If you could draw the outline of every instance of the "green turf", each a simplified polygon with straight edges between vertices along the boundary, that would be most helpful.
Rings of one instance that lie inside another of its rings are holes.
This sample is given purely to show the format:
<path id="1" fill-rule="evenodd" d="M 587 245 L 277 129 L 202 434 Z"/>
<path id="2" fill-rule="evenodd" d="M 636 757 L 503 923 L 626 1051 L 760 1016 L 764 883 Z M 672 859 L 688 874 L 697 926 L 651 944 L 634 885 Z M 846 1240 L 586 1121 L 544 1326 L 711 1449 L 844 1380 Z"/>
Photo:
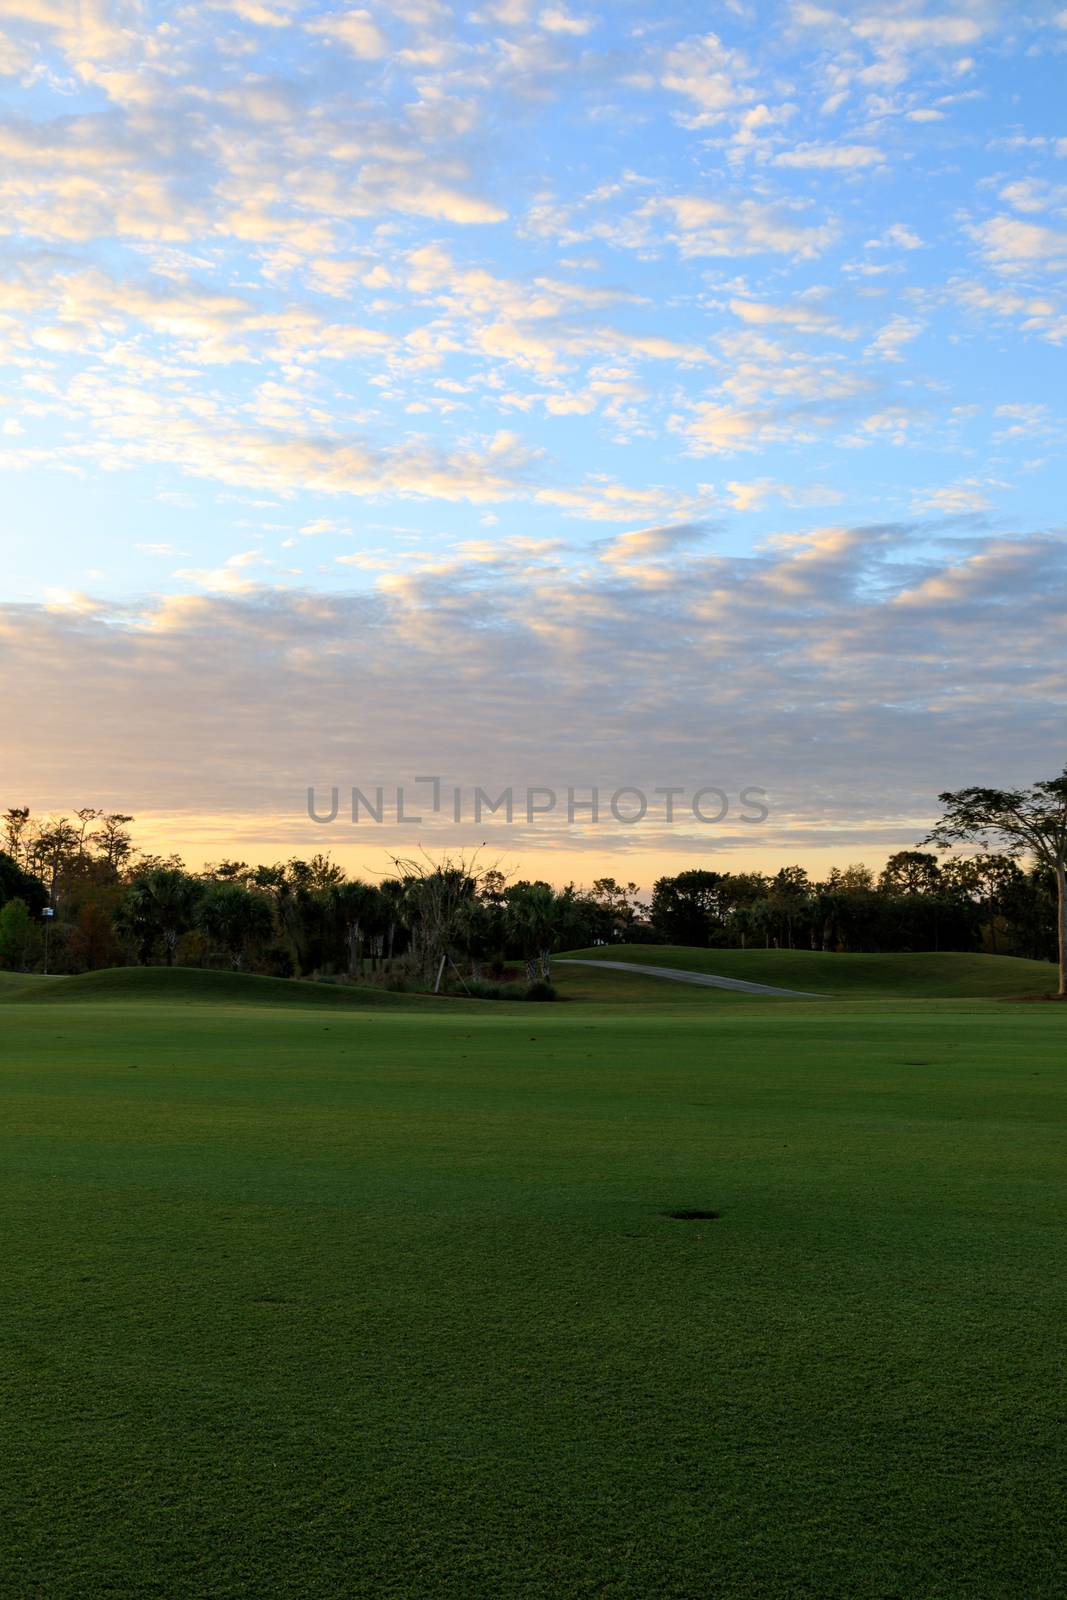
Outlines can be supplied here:
<path id="1" fill-rule="evenodd" d="M 455 1005 L 451 997 L 405 996 L 374 987 L 264 977 L 248 973 L 176 967 L 149 966 L 105 969 L 74 976 L 21 978 L 20 984 L 0 989 L 0 1001 L 73 1002 L 118 1001 L 249 1005 L 261 1007 L 381 1007 L 408 1011 L 421 1008 L 446 1009 Z"/>
<path id="2" fill-rule="evenodd" d="M 1058 979 L 1054 964 L 1011 957 L 967 953 L 933 952 L 906 954 L 841 953 L 778 950 L 700 949 L 684 946 L 623 944 L 568 951 L 565 955 L 584 960 L 624 961 L 711 973 L 752 982 L 848 996 L 929 998 L 998 997 L 1055 992 Z"/>
<path id="3" fill-rule="evenodd" d="M 1060 1386 L 1064 1321 L 1063 1010 L 977 1001 L 764 1002 L 619 974 L 570 970 L 571 1004 L 480 1008 L 256 1005 L 193 1000 L 180 974 L 163 974 L 154 993 L 114 990 L 57 1005 L 8 1001 L 0 1014 L 0 1178 L 5 1216 L 0 1591 L 5 1600 L 226 1600 L 230 1597 L 689 1600 L 1049 1600 L 1067 1588 Z M 673 1221 L 662 1214 L 679 1206 L 720 1210 L 717 1222 Z"/>

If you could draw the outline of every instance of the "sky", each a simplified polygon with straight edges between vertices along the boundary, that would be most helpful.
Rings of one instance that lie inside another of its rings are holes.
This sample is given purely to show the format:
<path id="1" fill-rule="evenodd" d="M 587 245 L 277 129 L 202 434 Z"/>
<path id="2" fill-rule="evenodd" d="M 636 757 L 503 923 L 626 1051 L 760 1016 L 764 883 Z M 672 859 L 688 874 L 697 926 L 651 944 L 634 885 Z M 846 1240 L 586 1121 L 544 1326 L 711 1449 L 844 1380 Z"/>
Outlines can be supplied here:
<path id="1" fill-rule="evenodd" d="M 1050 777 L 1064 766 L 1067 167 L 1067 7 L 982 0 L 598 5 L 403 0 L 346 8 L 279 0 L 0 0 L 0 741 L 3 803 L 64 812 L 88 804 L 136 814 L 140 841 L 180 849 L 190 862 L 328 851 L 357 870 L 413 849 L 484 848 L 512 869 L 562 882 L 610 873 L 642 882 L 688 865 L 877 862 L 925 833 L 944 788 Z M 475 788 L 515 791 L 515 816 L 472 819 Z M 386 797 L 383 824 L 350 821 L 351 787 Z M 721 820 L 695 816 L 690 797 L 709 786 L 728 798 Z M 308 787 L 321 813 L 336 785 L 341 814 L 329 825 L 308 819 Z M 744 789 L 763 791 L 766 821 L 742 820 Z M 602 816 L 566 811 L 598 787 Z"/>

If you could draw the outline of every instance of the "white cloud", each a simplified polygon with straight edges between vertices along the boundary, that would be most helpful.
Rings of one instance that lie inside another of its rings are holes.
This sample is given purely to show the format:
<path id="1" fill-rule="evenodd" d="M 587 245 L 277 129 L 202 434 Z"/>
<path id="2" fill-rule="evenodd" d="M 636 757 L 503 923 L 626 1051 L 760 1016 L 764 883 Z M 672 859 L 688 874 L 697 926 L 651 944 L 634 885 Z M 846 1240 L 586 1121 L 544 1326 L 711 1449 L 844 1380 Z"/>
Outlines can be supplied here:
<path id="1" fill-rule="evenodd" d="M 1027 222 L 1003 214 L 971 227 L 971 234 L 978 240 L 988 260 L 1001 270 L 1012 271 L 1025 266 L 1046 265 L 1052 267 L 1067 264 L 1067 231 Z"/>
<path id="2" fill-rule="evenodd" d="M 992 504 L 983 485 L 973 478 L 948 485 L 918 492 L 914 498 L 914 509 L 920 512 L 938 512 L 950 515 L 975 513 L 988 510 Z"/>
<path id="3" fill-rule="evenodd" d="M 868 347 L 870 353 L 892 361 L 902 361 L 902 348 L 923 333 L 924 325 L 921 321 L 898 313 L 881 329 Z"/>
<path id="4" fill-rule="evenodd" d="M 378 60 L 386 54 L 388 43 L 386 37 L 369 12 L 363 9 L 355 8 L 344 11 L 329 13 L 305 24 L 307 31 L 324 37 L 331 42 L 340 44 L 361 60 Z"/>
<path id="5" fill-rule="evenodd" d="M 661 81 L 664 87 L 693 101 L 699 109 L 688 124 L 695 127 L 711 126 L 728 112 L 754 99 L 754 90 L 743 81 L 749 70 L 742 54 L 724 46 L 718 35 L 710 33 L 701 38 L 689 40 L 667 52 Z"/>
<path id="6" fill-rule="evenodd" d="M 797 299 L 787 304 L 775 304 L 735 299 L 729 302 L 729 310 L 745 323 L 754 326 L 786 325 L 799 332 L 828 334 L 847 339 L 855 336 L 855 330 L 844 326 L 831 314 L 822 310 L 808 297 Z"/>
<path id="7" fill-rule="evenodd" d="M 591 32 L 596 25 L 595 19 L 587 16 L 581 17 L 573 15 L 564 6 L 551 6 L 540 12 L 539 21 L 540 25 L 546 32 L 581 37 Z"/>
<path id="8" fill-rule="evenodd" d="M 844 170 L 870 167 L 884 164 L 886 159 L 882 151 L 873 146 L 861 144 L 821 144 L 811 143 L 799 145 L 790 150 L 782 152 L 774 158 L 777 164 L 785 167 L 833 170 Z"/>
<path id="9" fill-rule="evenodd" d="M 807 224 L 803 221 L 804 212 L 794 207 L 749 200 L 728 201 L 697 195 L 675 195 L 647 201 L 636 213 L 637 223 L 645 225 L 632 241 L 637 246 L 651 242 L 651 224 L 666 215 L 675 225 L 665 236 L 685 257 L 706 256 L 731 256 L 770 253 L 809 259 L 822 253 L 838 235 L 836 225 L 829 221 Z M 617 242 L 628 243 L 624 234 Z"/>
<path id="10" fill-rule="evenodd" d="M 910 251 L 922 248 L 923 242 L 918 233 L 910 226 L 900 223 L 894 223 L 884 230 L 880 237 L 867 241 L 867 248 L 894 247 Z"/>

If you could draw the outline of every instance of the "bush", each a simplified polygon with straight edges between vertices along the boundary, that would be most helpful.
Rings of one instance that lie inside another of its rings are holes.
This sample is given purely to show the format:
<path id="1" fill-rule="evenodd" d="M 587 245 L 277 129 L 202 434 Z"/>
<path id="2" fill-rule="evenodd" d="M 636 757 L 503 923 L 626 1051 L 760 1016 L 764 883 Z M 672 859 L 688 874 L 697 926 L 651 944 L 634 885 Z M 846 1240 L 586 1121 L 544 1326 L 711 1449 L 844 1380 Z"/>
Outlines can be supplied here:
<path id="1" fill-rule="evenodd" d="M 538 980 L 528 986 L 523 998 L 529 1001 L 553 1001 L 557 999 L 557 992 L 552 984 L 543 980 Z"/>
<path id="2" fill-rule="evenodd" d="M 524 998 L 524 990 L 521 985 L 503 982 L 493 982 L 480 979 L 467 979 L 464 988 L 454 984 L 449 992 L 458 995 L 466 995 L 472 998 L 486 1000 L 519 1000 Z"/>

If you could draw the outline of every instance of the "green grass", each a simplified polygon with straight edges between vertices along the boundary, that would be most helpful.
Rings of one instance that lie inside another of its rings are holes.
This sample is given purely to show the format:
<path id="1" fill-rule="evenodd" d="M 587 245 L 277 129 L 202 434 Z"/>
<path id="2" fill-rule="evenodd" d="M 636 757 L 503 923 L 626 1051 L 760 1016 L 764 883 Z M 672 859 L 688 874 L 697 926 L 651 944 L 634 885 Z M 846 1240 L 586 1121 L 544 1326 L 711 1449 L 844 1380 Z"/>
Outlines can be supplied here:
<path id="1" fill-rule="evenodd" d="M 196 997 L 186 975 L 158 973 L 147 989 L 110 981 L 56 1004 L 10 999 L 0 1010 L 0 1186 L 5 1215 L 0 1593 L 7 1600 L 339 1600 L 565 1600 L 586 1596 L 633 1600 L 1053 1600 L 1067 1587 L 1062 1424 L 1064 1173 L 1063 1010 L 966 999 L 772 1003 L 620 974 L 559 969 L 569 1005 L 349 1004 L 283 1004 L 247 979 Z M 717 1222 L 675 1222 L 662 1213 L 680 1206 L 718 1210 Z"/>
<path id="2" fill-rule="evenodd" d="M 565 952 L 567 956 L 585 960 L 623 961 L 703 972 L 765 984 L 853 997 L 988 998 L 1055 992 L 1058 980 L 1054 964 L 1012 957 L 946 952 L 903 954 L 831 953 L 796 950 L 718 950 L 666 945 L 612 945 Z"/>
<path id="3" fill-rule="evenodd" d="M 0 988 L 0 1000 L 40 1003 L 130 1002 L 249 1005 L 258 1007 L 337 1008 L 383 1007 L 408 1011 L 424 1007 L 439 1009 L 454 1005 L 450 997 L 404 996 L 376 988 L 266 977 L 238 972 L 151 966 L 105 969 L 74 976 L 21 978 L 21 985 Z"/>

